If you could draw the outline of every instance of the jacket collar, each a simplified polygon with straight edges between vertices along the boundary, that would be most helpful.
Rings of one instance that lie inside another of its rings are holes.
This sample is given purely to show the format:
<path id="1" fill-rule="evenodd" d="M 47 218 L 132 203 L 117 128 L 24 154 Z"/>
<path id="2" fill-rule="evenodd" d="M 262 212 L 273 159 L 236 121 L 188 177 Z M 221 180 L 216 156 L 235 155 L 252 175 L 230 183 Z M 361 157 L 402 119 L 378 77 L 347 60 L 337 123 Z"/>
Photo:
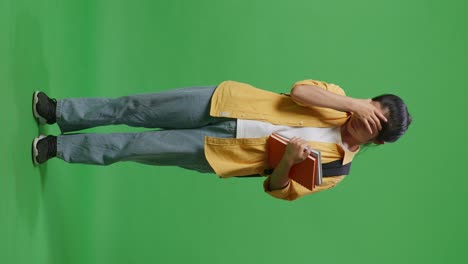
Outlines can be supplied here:
<path id="1" fill-rule="evenodd" d="M 359 146 L 357 150 L 353 152 L 346 149 L 339 145 L 338 146 L 343 150 L 344 154 L 342 165 L 344 165 L 352 161 L 355 155 L 360 151 L 361 147 Z"/>

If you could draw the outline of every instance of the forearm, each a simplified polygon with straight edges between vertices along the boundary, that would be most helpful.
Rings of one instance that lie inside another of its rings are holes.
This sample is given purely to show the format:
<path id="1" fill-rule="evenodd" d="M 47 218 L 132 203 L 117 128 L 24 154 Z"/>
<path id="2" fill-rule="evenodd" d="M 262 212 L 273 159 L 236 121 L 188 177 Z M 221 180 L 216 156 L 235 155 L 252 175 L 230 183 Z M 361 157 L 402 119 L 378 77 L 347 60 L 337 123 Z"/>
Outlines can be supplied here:
<path id="1" fill-rule="evenodd" d="M 273 172 L 270 176 L 269 188 L 270 190 L 281 189 L 285 187 L 289 184 L 290 179 L 288 177 L 289 171 L 293 164 L 283 156 L 282 160 L 278 163 L 277 167 L 275 168 Z"/>
<path id="2" fill-rule="evenodd" d="M 316 86 L 310 85 L 301 85 L 294 88 L 291 94 L 292 99 L 302 104 L 313 106 L 329 108 L 344 112 L 353 112 L 354 107 L 354 98 L 333 93 Z"/>

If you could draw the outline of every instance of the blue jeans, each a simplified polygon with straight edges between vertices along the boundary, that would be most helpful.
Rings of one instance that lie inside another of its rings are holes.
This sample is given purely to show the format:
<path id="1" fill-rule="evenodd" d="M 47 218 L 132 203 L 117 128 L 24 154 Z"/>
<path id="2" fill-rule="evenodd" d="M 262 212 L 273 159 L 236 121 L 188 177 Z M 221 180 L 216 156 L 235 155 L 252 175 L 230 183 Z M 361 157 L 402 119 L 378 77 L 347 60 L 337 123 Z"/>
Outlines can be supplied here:
<path id="1" fill-rule="evenodd" d="M 117 98 L 70 98 L 57 100 L 56 116 L 58 125 L 62 133 L 99 126 L 124 124 L 134 127 L 157 128 L 162 129 L 142 132 L 126 133 L 87 133 L 65 134 L 57 135 L 57 157 L 69 163 L 77 163 L 101 165 L 107 165 L 120 161 L 131 161 L 150 165 L 169 166 L 176 166 L 204 173 L 215 173 L 204 156 L 204 136 L 231 138 L 236 138 L 236 118 L 214 117 L 209 115 L 212 94 L 217 86 L 197 86 L 176 89 L 153 93 L 130 95 Z"/>

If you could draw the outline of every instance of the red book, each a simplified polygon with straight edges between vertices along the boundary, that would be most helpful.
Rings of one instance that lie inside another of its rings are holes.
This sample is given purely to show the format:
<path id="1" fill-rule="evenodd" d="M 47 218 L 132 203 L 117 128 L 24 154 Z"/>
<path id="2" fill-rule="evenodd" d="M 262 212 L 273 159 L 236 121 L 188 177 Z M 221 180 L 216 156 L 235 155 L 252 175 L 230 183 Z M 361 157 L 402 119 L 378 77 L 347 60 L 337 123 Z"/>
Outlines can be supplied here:
<path id="1" fill-rule="evenodd" d="M 309 155 L 305 160 L 292 166 L 289 172 L 288 177 L 290 178 L 312 191 L 315 186 L 317 181 L 316 176 L 318 170 L 317 166 L 318 162 L 316 157 Z M 276 133 L 272 133 L 268 140 L 268 161 L 270 168 L 275 168 L 281 160 L 285 152 L 287 144 L 289 143 L 289 139 L 280 135 Z"/>

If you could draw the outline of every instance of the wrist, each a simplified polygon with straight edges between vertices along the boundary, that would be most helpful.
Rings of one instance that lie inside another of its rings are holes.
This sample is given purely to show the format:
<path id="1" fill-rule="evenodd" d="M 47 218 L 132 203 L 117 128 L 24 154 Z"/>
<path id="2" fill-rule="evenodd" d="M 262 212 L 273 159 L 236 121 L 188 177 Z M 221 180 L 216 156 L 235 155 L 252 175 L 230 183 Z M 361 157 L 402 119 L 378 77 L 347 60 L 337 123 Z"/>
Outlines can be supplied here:
<path id="1" fill-rule="evenodd" d="M 356 107 L 358 99 L 350 97 L 348 97 L 347 107 L 346 111 L 349 112 L 355 112 Z"/>
<path id="2" fill-rule="evenodd" d="M 286 187 L 289 183 L 289 171 L 292 166 L 293 162 L 286 157 L 284 155 L 282 159 L 279 163 L 274 170 L 270 177 L 268 189 L 271 191 L 273 190 L 282 189 Z"/>
<path id="3" fill-rule="evenodd" d="M 295 163 L 291 160 L 293 159 L 288 158 L 285 154 L 280 162 L 289 167 L 292 167 L 294 164 Z"/>

